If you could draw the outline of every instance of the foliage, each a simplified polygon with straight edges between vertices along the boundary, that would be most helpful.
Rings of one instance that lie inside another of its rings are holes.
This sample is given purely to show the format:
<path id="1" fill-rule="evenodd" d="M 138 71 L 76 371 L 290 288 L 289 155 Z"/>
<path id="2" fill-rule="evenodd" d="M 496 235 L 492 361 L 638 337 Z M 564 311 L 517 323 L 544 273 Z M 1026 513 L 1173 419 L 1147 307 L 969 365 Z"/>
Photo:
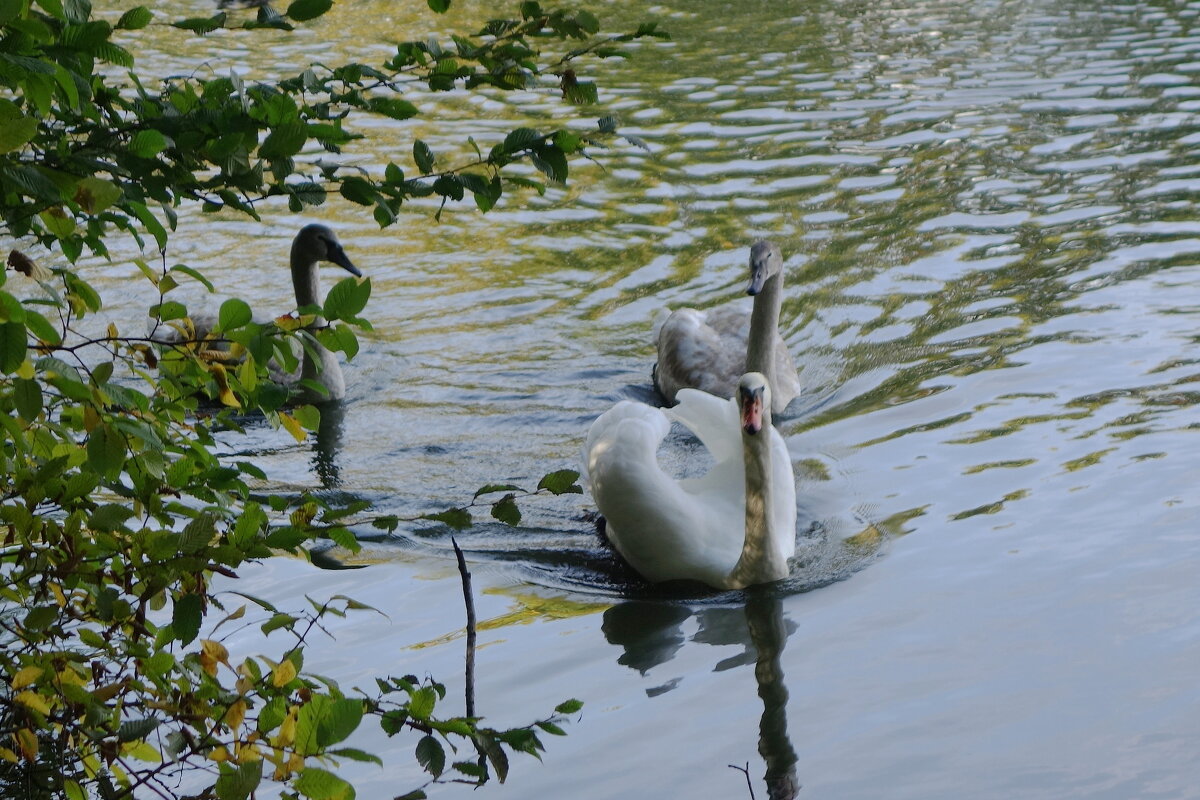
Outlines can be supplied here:
<path id="1" fill-rule="evenodd" d="M 520 128 L 484 151 L 470 139 L 476 158 L 451 167 L 423 141 L 413 142 L 414 175 L 391 163 L 375 176 L 321 158 L 353 148 L 357 121 L 371 116 L 402 120 L 417 114 L 412 93 L 460 88 L 498 91 L 542 85 L 549 74 L 568 103 L 594 103 L 596 87 L 577 75 L 586 57 L 622 56 L 621 42 L 660 34 L 651 26 L 605 39 L 591 13 L 521 3 L 517 17 L 490 22 L 474 37 L 401 43 L 385 64 L 316 65 L 275 83 L 246 84 L 233 72 L 221 77 L 175 76 L 157 83 L 133 70 L 136 32 L 161 21 L 145 6 L 106 19 L 80 0 L 0 0 L 0 232 L 17 242 L 0 277 L 0 461 L 5 479 L 0 502 L 0 788 L 35 797 L 173 795 L 182 780 L 205 796 L 235 800 L 259 794 L 272 779 L 287 797 L 350 798 L 354 789 L 334 771 L 342 761 L 379 760 L 343 744 L 365 716 L 375 716 L 387 733 L 417 735 L 415 756 L 432 780 L 504 780 L 508 751 L 540 753 L 539 732 L 561 734 L 560 719 L 579 708 L 573 701 L 529 726 L 497 732 L 473 718 L 435 716 L 444 687 L 411 677 L 379 679 L 375 695 L 349 690 L 303 669 L 309 636 L 325 617 L 368 610 L 346 597 L 287 612 L 247 595 L 237 607 L 210 589 L 213 575 L 235 577 L 242 564 L 283 551 L 297 553 L 317 534 L 354 548 L 348 517 L 364 510 L 251 492 L 251 482 L 267 478 L 253 463 L 218 455 L 215 436 L 239 431 L 239 414 L 257 410 L 301 439 L 321 421 L 318 406 L 287 407 L 288 393 L 268 380 L 267 363 L 295 364 L 294 342 L 355 355 L 371 284 L 350 278 L 335 286 L 323 304 L 262 325 L 240 299 L 223 304 L 213 340 L 197 338 L 186 307 L 170 295 L 184 281 L 211 282 L 192 266 L 167 264 L 168 239 L 186 203 L 258 217 L 274 197 L 294 211 L 323 203 L 331 192 L 370 209 L 381 226 L 391 225 L 410 198 L 472 199 L 485 212 L 513 187 L 545 187 L 505 169 L 518 161 L 530 161 L 548 181 L 566 181 L 570 158 L 615 135 L 615 121 L 605 117 L 592 134 Z M 160 351 L 145 334 L 90 330 L 104 300 L 75 265 L 86 251 L 106 258 L 111 237 L 125 233 L 160 256 L 135 263 L 160 296 L 150 315 L 185 335 Z M 282 15 L 269 7 L 171 22 L 184 35 L 255 36 L 258 29 L 289 30 L 328 11 L 331 0 L 294 0 Z M 548 475 L 533 493 L 510 486 L 486 487 L 448 523 L 460 524 L 473 506 L 490 504 L 495 518 L 517 524 L 516 498 L 578 490 L 573 472 Z M 249 624 L 253 608 L 269 641 L 290 636 L 277 657 L 232 655 L 215 633 L 224 625 Z M 467 744 L 479 758 L 446 755 Z M 567 43 L 574 47 L 550 54 L 538 48 Z M 449 0 L 428 0 L 434 11 L 445 11 Z"/>

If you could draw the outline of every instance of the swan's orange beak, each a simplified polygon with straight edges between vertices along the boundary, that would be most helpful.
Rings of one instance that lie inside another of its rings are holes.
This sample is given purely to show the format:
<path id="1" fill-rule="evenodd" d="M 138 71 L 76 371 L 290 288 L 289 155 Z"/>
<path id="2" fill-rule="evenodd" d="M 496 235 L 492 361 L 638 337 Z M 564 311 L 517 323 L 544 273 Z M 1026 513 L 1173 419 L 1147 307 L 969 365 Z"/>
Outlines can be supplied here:
<path id="1" fill-rule="evenodd" d="M 762 389 L 750 390 L 739 388 L 742 393 L 741 414 L 742 428 L 747 435 L 757 435 L 763 428 L 763 410 L 764 406 Z"/>

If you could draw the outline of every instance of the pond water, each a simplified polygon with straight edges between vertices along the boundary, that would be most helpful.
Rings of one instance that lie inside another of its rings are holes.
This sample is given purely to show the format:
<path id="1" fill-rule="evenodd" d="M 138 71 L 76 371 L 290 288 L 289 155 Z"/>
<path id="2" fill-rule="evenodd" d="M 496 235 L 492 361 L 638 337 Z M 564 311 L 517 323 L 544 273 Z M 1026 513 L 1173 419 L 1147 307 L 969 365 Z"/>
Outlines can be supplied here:
<path id="1" fill-rule="evenodd" d="M 570 696 L 586 702 L 564 739 L 550 737 L 544 763 L 518 758 L 508 783 L 483 789 L 487 797 L 750 797 L 825 798 L 1195 798 L 1200 779 L 1200 497 L 1200 28 L 1200 2 L 1059 0 L 821 0 L 727 3 L 710 0 L 669 0 L 644 10 L 613 2 L 593 4 L 611 31 L 654 17 L 674 36 L 600 68 L 602 107 L 648 146 L 621 145 L 576 168 L 569 188 L 506 201 L 489 215 L 412 206 L 402 224 L 380 232 L 362 210 L 337 204 L 319 211 L 375 286 L 368 314 L 376 329 L 347 369 L 348 399 L 316 448 L 261 426 L 244 446 L 280 485 L 367 497 L 385 511 L 411 515 L 463 503 L 484 483 L 534 484 L 545 471 L 577 467 L 589 422 L 622 397 L 652 401 L 650 327 L 659 308 L 723 303 L 742 294 L 750 242 L 773 237 L 788 259 L 782 332 L 802 369 L 805 392 L 778 423 L 797 467 L 801 552 L 792 580 L 774 589 L 716 595 L 651 590 L 629 576 L 594 535 L 589 495 L 526 502 L 520 527 L 484 524 L 461 534 L 479 593 L 478 706 L 493 724 L 524 724 Z M 336 643 L 314 648 L 306 666 L 365 687 L 375 674 L 433 673 L 450 687 L 447 711 L 461 711 L 463 603 L 445 529 L 413 526 L 347 560 L 368 567 L 336 571 L 282 558 L 243 571 L 243 586 L 285 607 L 340 592 L 381 609 L 335 623 Z M 379 59 L 399 40 L 435 25 L 466 31 L 497 10 L 491 3 L 458 3 L 448 19 L 367 0 L 341 5 L 316 28 L 253 51 L 237 37 L 207 69 L 281 75 L 313 58 Z M 224 292 L 288 308 L 284 254 L 300 219 L 278 211 L 265 226 L 234 218 L 190 217 L 172 240 L 173 258 L 206 268 Z M 421 99 L 429 120 L 377 129 L 369 169 L 392 159 L 406 167 L 414 135 L 443 153 L 467 130 L 483 143 L 518 123 L 551 124 L 554 92 L 470 100 L 453 94 Z M 367 735 L 362 743 L 390 765 L 352 771 L 361 797 L 390 797 L 421 783 L 408 742 Z M 166 33 L 162 51 L 139 57 L 168 73 L 190 63 L 192 44 Z M 260 646 L 245 632 L 228 640 L 231 650 Z M 209 13 L 202 0 L 189 0 L 179 17 Z M 472 790 L 446 785 L 434 797 L 469 797 Z"/>

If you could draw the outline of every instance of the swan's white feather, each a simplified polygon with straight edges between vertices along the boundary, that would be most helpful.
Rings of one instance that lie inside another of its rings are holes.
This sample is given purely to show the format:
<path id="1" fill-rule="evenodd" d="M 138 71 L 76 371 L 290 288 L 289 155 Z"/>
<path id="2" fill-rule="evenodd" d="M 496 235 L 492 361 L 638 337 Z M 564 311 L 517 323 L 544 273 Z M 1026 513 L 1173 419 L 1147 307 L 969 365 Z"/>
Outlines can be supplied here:
<path id="1" fill-rule="evenodd" d="M 593 497 L 606 519 L 608 538 L 626 560 L 651 582 L 679 579 L 697 580 L 719 588 L 727 588 L 730 574 L 739 561 L 745 540 L 745 471 L 737 403 L 692 390 L 680 392 L 680 405 L 667 412 L 639 403 L 624 400 L 599 417 L 590 428 L 586 446 L 586 470 Z M 778 535 L 772 545 L 784 560 L 794 555 L 796 513 L 794 480 L 787 448 L 779 432 L 770 426 L 762 432 L 772 438 L 772 520 Z M 677 480 L 666 474 L 658 463 L 657 452 L 669 430 L 671 417 L 693 431 L 714 457 L 715 465 L 702 477 Z"/>

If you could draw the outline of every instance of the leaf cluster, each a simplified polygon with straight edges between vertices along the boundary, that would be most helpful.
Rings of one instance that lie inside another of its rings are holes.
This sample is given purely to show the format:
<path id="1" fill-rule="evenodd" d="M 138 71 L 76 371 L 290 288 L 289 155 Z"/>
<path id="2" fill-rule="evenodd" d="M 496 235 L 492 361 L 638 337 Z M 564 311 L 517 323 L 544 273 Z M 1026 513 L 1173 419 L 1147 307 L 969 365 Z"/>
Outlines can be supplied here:
<path id="1" fill-rule="evenodd" d="M 370 280 L 344 279 L 316 306 L 265 322 L 238 298 L 222 303 L 214 327 L 204 332 L 174 290 L 189 281 L 216 290 L 200 270 L 167 261 L 168 243 L 184 204 L 259 217 L 264 201 L 276 197 L 295 212 L 323 203 L 332 192 L 368 209 L 381 226 L 391 225 L 410 199 L 472 200 L 486 212 L 512 187 L 546 188 L 507 169 L 530 162 L 547 181 L 566 182 L 571 159 L 615 136 L 615 120 L 605 116 L 591 133 L 519 127 L 484 149 L 468 138 L 474 157 L 457 164 L 418 139 L 408 175 L 399 163 L 369 175 L 329 159 L 353 148 L 365 118 L 405 120 L 417 114 L 419 93 L 455 89 L 499 91 L 545 85 L 548 75 L 568 103 L 593 103 L 598 92 L 581 74 L 588 59 L 621 56 L 624 41 L 663 35 L 652 26 L 605 38 L 591 13 L 521 3 L 515 17 L 491 21 L 473 36 L 402 43 L 384 64 L 318 64 L 276 82 L 246 83 L 238 76 L 177 76 L 153 82 L 134 68 L 137 32 L 155 24 L 177 36 L 252 36 L 306 24 L 330 10 L 331 0 L 295 0 L 281 13 L 268 6 L 170 22 L 143 5 L 109 15 L 94 12 L 89 0 L 0 0 L 0 235 L 23 239 L 0 272 L 0 677 L 0 789 L 19 786 L 49 798 L 172 796 L 181 773 L 208 775 L 205 796 L 243 800 L 276 780 L 291 797 L 353 798 L 353 788 L 336 773 L 339 762 L 378 760 L 345 744 L 364 718 L 373 715 L 388 733 L 414 735 L 417 759 L 433 780 L 504 780 L 510 752 L 541 753 L 540 733 L 561 734 L 561 717 L 578 709 L 572 702 L 530 726 L 503 731 L 484 727 L 479 719 L 434 716 L 445 688 L 410 678 L 380 680 L 377 694 L 342 690 L 333 680 L 303 670 L 310 636 L 327 617 L 366 609 L 346 597 L 288 612 L 253 598 L 235 608 L 210 588 L 214 575 L 235 578 L 245 562 L 302 549 L 318 535 L 356 548 L 351 522 L 366 506 L 260 493 L 267 477 L 256 465 L 217 448 L 217 437 L 239 432 L 243 414 L 258 411 L 299 439 L 320 425 L 320 402 L 290 407 L 288 391 L 271 380 L 273 370 L 291 371 L 315 345 L 354 357 L 371 291 Z M 156 293 L 151 331 L 93 330 L 105 300 L 74 265 L 87 251 L 105 258 L 116 235 L 128 235 L 159 256 L 134 262 Z M 519 498 L 579 491 L 574 471 L 548 474 L 532 492 L 510 484 L 484 487 L 469 504 L 429 518 L 461 526 L 478 506 L 510 525 L 520 522 Z M 288 637 L 278 656 L 234 657 L 216 635 L 223 626 L 246 625 L 252 608 L 270 642 Z M 434 11 L 445 11 L 449 0 L 428 0 Z M 478 758 L 455 756 L 467 744 Z"/>

